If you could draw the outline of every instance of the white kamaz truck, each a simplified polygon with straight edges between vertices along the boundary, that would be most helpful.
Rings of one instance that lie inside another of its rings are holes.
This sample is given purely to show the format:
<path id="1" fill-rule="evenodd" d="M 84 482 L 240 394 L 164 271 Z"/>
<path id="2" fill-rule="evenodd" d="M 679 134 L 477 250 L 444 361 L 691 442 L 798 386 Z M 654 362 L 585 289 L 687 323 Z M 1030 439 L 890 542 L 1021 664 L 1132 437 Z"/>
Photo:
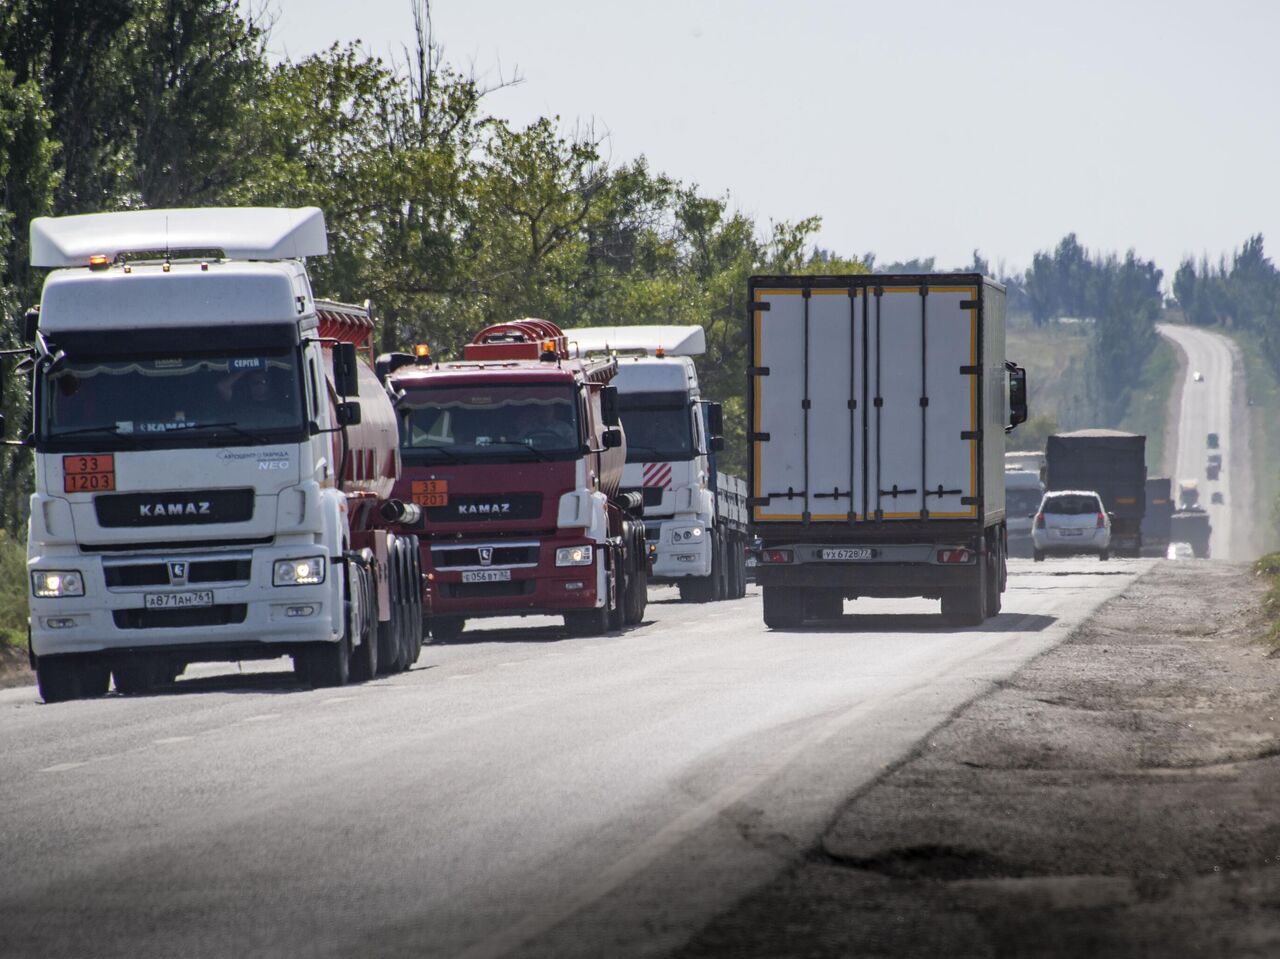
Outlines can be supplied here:
<path id="1" fill-rule="evenodd" d="M 746 579 L 746 485 L 741 479 L 716 470 L 716 453 L 723 448 L 720 404 L 703 400 L 693 357 L 705 353 L 705 335 L 702 326 L 640 326 L 590 328 L 565 331 L 571 349 L 582 355 L 607 352 L 618 359 L 618 371 L 613 383 L 617 388 L 622 421 L 628 436 L 623 488 L 641 492 L 650 561 L 650 582 L 675 584 L 685 601 L 704 602 L 744 596 Z"/>
<path id="2" fill-rule="evenodd" d="M 35 485 L 29 522 L 30 650 L 42 697 L 48 702 L 104 694 L 112 676 L 121 693 L 139 693 L 175 678 L 190 662 L 293 657 L 297 672 L 318 686 L 405 668 L 417 657 L 422 637 L 422 592 L 416 539 L 407 529 L 417 510 L 389 498 L 399 471 L 398 434 L 393 403 L 367 361 L 374 324 L 367 308 L 314 300 L 303 258 L 327 253 L 326 227 L 320 209 L 149 210 L 34 220 L 31 226 L 31 263 L 50 268 L 39 307 L 26 314 L 21 335 L 30 346 L 20 367 L 31 375 L 33 422 L 21 440 L 35 451 Z"/>

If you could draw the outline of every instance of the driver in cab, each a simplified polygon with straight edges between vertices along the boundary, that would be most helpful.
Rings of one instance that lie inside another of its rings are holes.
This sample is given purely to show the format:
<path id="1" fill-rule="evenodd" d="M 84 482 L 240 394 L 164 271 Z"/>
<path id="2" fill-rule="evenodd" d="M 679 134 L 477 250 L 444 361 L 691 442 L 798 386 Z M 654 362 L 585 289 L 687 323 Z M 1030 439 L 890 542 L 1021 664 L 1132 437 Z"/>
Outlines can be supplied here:
<path id="1" fill-rule="evenodd" d="M 531 446 L 557 448 L 577 446 L 578 436 L 568 416 L 569 408 L 567 403 L 553 403 L 527 403 L 516 407 L 513 417 L 514 428 L 512 438 L 516 442 Z"/>

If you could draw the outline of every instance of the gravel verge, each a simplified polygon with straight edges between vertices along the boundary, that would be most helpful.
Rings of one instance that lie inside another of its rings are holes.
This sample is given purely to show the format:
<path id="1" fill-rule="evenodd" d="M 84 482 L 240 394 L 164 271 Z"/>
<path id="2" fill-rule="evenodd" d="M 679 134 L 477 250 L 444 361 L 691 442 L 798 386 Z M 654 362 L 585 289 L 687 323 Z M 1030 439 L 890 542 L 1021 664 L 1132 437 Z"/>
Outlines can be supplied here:
<path id="1" fill-rule="evenodd" d="M 1264 586 L 1247 567 L 1213 562 L 1162 563 L 1097 612 L 1070 640 L 1036 660 L 929 737 L 916 754 L 850 801 L 815 851 L 768 886 L 712 922 L 680 953 L 686 957 L 974 956 L 1280 956 L 1280 664 L 1256 638 L 1265 629 L 1257 606 Z"/>

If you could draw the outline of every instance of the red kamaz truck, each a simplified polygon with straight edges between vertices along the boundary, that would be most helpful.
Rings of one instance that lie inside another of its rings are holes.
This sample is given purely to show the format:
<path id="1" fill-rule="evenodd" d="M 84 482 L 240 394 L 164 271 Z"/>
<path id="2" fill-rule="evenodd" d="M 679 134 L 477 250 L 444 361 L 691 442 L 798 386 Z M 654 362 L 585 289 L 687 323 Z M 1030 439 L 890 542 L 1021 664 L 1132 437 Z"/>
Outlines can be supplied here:
<path id="1" fill-rule="evenodd" d="M 647 579 L 642 497 L 620 491 L 626 452 L 615 389 L 608 384 L 618 370 L 615 358 L 571 359 L 565 335 L 553 323 L 527 318 L 484 328 L 464 349 L 463 361 L 434 362 L 424 346 L 416 354 L 389 354 L 379 359 L 379 372 L 399 400 L 402 473 L 395 495 L 421 509 L 413 528 L 420 536 L 422 565 L 427 579 L 425 602 L 434 639 L 456 639 L 470 618 L 535 614 L 562 615 L 570 633 L 592 635 L 640 622 L 646 605 Z"/>

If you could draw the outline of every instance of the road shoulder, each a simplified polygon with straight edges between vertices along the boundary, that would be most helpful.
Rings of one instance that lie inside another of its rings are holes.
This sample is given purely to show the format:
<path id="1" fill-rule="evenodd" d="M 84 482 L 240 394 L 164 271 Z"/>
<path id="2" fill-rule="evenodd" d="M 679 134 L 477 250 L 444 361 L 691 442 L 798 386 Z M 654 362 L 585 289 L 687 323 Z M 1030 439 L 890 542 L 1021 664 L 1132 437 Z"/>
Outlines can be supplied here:
<path id="1" fill-rule="evenodd" d="M 1258 605 L 1263 586 L 1244 565 L 1164 562 L 1097 611 L 1067 642 L 1048 652 L 930 736 L 912 758 L 851 800 L 807 860 L 709 925 L 683 951 L 684 956 L 1009 955 L 1066 956 L 1273 955 L 1280 953 L 1280 826 L 1274 811 L 1280 783 L 1280 665 L 1255 638 L 1263 631 Z"/>

